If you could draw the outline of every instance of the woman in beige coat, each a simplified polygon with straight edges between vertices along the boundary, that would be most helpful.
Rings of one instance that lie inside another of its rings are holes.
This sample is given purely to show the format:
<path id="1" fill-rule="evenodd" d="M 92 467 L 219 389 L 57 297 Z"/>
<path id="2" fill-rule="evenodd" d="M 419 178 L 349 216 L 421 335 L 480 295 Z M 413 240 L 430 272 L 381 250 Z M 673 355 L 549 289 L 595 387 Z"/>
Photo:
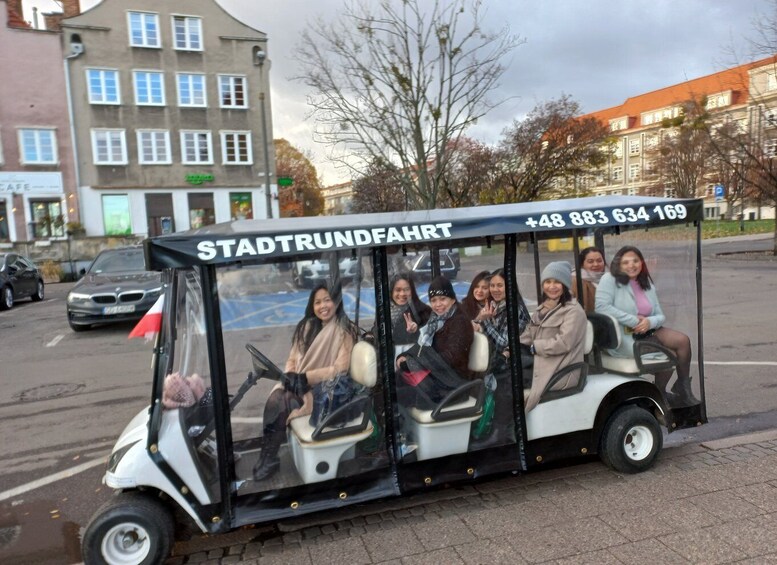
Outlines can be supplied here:
<path id="1" fill-rule="evenodd" d="M 533 380 L 529 394 L 525 397 L 525 412 L 529 411 L 536 407 L 544 390 L 554 373 L 567 366 L 584 361 L 584 344 L 587 322 L 586 314 L 583 309 L 570 293 L 571 281 L 571 265 L 566 262 L 552 262 L 547 265 L 541 274 L 542 288 L 542 302 L 536 311 L 532 314 L 530 323 L 520 338 L 522 344 L 529 345 L 534 358 Z M 580 375 L 577 371 L 573 371 L 556 384 L 552 390 L 562 390 L 575 386 Z"/>

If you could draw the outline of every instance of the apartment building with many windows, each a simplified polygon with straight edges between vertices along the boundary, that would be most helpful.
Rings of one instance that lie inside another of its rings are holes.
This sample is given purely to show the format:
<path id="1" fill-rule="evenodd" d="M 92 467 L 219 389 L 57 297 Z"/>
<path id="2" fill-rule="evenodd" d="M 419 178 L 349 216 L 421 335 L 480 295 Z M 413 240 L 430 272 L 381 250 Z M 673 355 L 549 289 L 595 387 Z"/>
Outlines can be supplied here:
<path id="1" fill-rule="evenodd" d="M 623 104 L 588 114 L 596 118 L 609 127 L 612 136 L 607 146 L 609 157 L 603 167 L 590 174 L 566 181 L 576 183 L 581 190 L 596 195 L 635 195 L 642 194 L 675 196 L 674 188 L 658 183 L 657 150 L 663 136 L 672 135 L 671 127 L 665 127 L 681 117 L 685 103 L 692 100 L 704 101 L 711 120 L 721 123 L 731 121 L 736 122 L 741 131 L 749 131 L 753 139 L 763 144 L 765 150 L 777 157 L 777 57 L 770 57 L 682 83 L 628 98 Z M 696 196 L 705 198 L 705 213 L 709 218 L 743 213 L 746 220 L 758 217 L 774 217 L 774 208 L 759 209 L 753 201 L 745 203 L 744 209 L 727 210 L 725 200 L 715 198 L 714 187 L 720 182 L 711 170 L 699 185 Z"/>
<path id="2" fill-rule="evenodd" d="M 22 19 L 22 5 L 20 0 L 0 0 L 0 118 L 0 247 L 10 247 L 12 242 L 66 237 L 66 222 L 79 220 L 76 179 L 65 93 L 65 82 L 59 33 L 36 29 Z M 64 9 L 72 9 L 72 4 L 65 1 Z"/>
<path id="3" fill-rule="evenodd" d="M 278 217 L 269 99 L 269 66 L 266 35 L 234 19 L 213 0 L 192 0 L 182 3 L 136 0 L 130 4 L 117 0 L 104 0 L 91 9 L 61 22 L 79 171 L 79 192 L 84 226 L 88 235 L 161 234 L 195 228 L 218 222 L 248 218 Z"/>

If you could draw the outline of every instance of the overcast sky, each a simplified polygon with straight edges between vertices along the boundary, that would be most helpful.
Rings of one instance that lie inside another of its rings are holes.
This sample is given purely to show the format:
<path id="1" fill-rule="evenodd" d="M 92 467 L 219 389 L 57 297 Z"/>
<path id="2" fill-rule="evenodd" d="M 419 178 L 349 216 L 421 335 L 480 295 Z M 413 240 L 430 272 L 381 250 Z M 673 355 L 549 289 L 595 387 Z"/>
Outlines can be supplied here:
<path id="1" fill-rule="evenodd" d="M 586 113 L 618 105 L 629 97 L 703 76 L 753 59 L 746 39 L 754 37 L 753 20 L 771 13 L 772 0 L 484 0 L 486 26 L 492 32 L 508 24 L 511 33 L 526 40 L 514 51 L 499 91 L 491 99 L 513 98 L 480 121 L 467 135 L 488 143 L 496 143 L 502 130 L 516 118 L 520 119 L 538 103 L 567 94 L 571 95 Z M 319 16 L 330 22 L 343 4 L 343 0 L 218 0 L 234 16 L 268 35 L 268 52 L 272 62 L 271 79 L 274 137 L 287 139 L 298 148 L 313 152 L 313 162 L 326 185 L 347 180 L 325 160 L 325 150 L 312 141 L 312 129 L 305 119 L 307 111 L 304 86 L 289 79 L 298 72 L 290 54 L 305 26 Z M 27 10 L 35 4 L 44 12 L 55 7 L 53 0 L 24 0 Z M 81 0 L 83 9 L 96 5 L 97 1 Z M 31 11 L 24 14 L 31 21 Z"/>

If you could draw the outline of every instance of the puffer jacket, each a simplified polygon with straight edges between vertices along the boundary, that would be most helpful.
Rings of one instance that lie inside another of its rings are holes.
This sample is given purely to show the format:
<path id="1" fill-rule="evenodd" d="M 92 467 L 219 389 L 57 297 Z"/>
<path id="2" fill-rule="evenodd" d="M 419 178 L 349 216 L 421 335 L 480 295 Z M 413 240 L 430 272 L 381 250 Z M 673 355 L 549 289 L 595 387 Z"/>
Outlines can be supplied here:
<path id="1" fill-rule="evenodd" d="M 535 352 L 532 385 L 529 393 L 525 400 L 525 411 L 530 411 L 538 404 L 543 391 L 555 372 L 567 366 L 584 360 L 585 341 L 587 318 L 583 309 L 577 301 L 573 299 L 564 304 L 556 306 L 541 321 L 537 310 L 532 314 L 531 321 L 520 338 L 521 344 L 534 345 Z M 553 390 L 563 390 L 577 384 L 578 372 L 572 372 L 554 386 Z"/>

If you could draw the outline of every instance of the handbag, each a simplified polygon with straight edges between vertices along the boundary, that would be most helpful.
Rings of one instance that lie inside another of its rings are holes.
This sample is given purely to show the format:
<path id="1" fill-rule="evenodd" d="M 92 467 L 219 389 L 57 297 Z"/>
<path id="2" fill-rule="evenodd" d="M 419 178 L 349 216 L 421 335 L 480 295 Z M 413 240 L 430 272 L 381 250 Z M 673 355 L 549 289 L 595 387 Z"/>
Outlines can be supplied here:
<path id="1" fill-rule="evenodd" d="M 323 381 L 313 386 L 312 390 L 313 398 L 313 407 L 309 422 L 312 427 L 316 428 L 327 416 L 348 403 L 356 396 L 357 388 L 350 376 L 346 374 L 339 374 L 333 379 Z M 354 414 L 344 414 L 342 419 L 331 427 L 337 428 L 344 427 L 348 421 L 358 416 L 358 406 L 354 406 Z"/>

